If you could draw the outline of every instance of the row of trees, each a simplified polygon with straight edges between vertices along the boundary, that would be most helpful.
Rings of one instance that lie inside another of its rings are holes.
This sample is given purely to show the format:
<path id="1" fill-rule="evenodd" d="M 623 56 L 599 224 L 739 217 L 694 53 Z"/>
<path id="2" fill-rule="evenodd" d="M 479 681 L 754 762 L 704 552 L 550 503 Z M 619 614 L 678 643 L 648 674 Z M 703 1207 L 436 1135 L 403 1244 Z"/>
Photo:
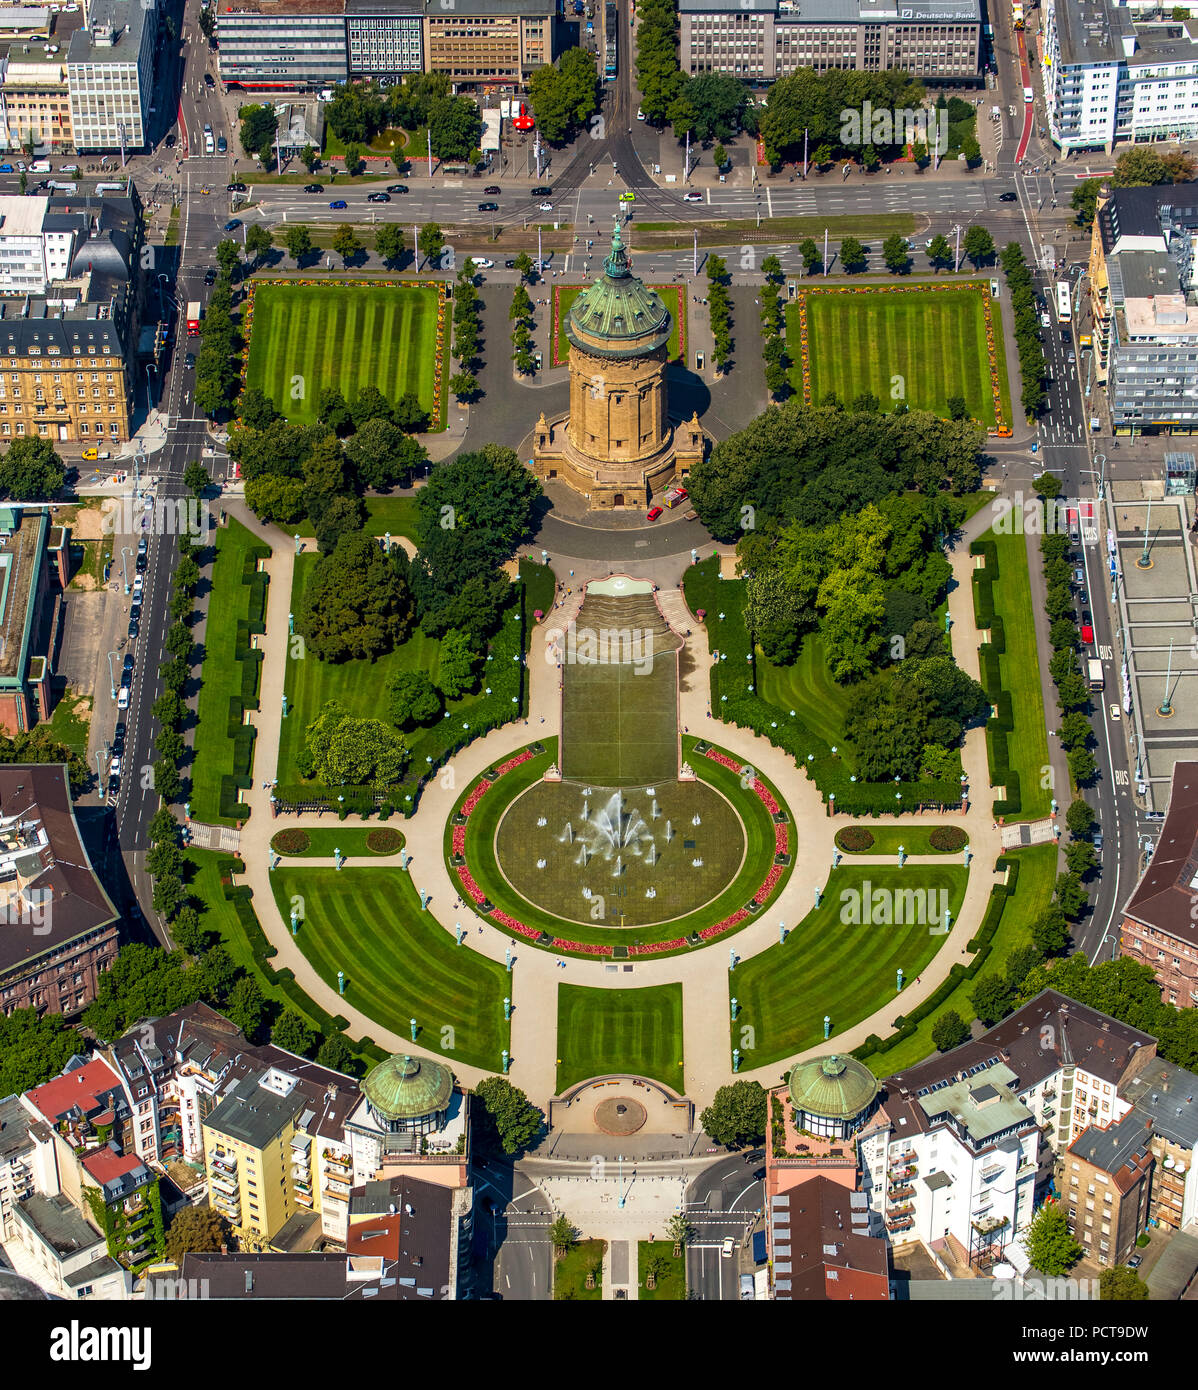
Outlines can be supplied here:
<path id="1" fill-rule="evenodd" d="M 713 358 L 718 369 L 724 371 L 731 356 L 732 349 L 730 300 L 728 286 L 730 279 L 725 261 L 717 255 L 709 255 L 706 265 L 706 274 L 708 282 L 708 307 L 713 340 Z"/>
<path id="2" fill-rule="evenodd" d="M 477 271 L 472 259 L 468 258 L 459 273 L 455 288 L 452 319 L 453 329 L 452 355 L 458 360 L 458 371 L 449 379 L 449 387 L 460 400 L 467 400 L 477 392 L 477 370 L 480 365 L 481 329 L 480 313 L 481 297 L 475 283 Z"/>
<path id="3" fill-rule="evenodd" d="M 925 97 L 923 84 L 899 69 L 870 72 L 834 69 L 822 74 L 810 68 L 802 68 L 772 84 L 764 110 L 758 113 L 758 130 L 767 160 L 772 164 L 803 157 L 805 147 L 819 165 L 840 157 L 861 157 L 868 167 L 903 151 L 906 133 L 903 128 L 878 132 L 878 141 L 872 139 L 874 132 L 859 130 L 847 141 L 845 113 L 861 113 L 867 100 L 875 112 L 919 109 Z"/>
<path id="4" fill-rule="evenodd" d="M 530 374 L 535 368 L 535 357 L 532 347 L 533 309 L 531 298 L 522 279 L 516 287 L 509 312 L 509 318 L 512 324 L 512 337 L 513 357 L 518 373 Z"/>
<path id="5" fill-rule="evenodd" d="M 1041 341 L 1035 287 L 1022 250 L 1017 243 L 1011 242 L 1003 250 L 999 258 L 1005 275 L 1012 302 L 1014 330 L 1022 380 L 1021 405 L 1029 420 L 1043 408 L 1045 397 L 1046 365 Z"/>
<path id="6" fill-rule="evenodd" d="M 528 99 L 543 139 L 556 144 L 574 134 L 599 108 L 599 84 L 594 54 L 576 47 L 567 50 L 553 63 L 542 66 L 533 72 L 528 83 Z"/>
<path id="7" fill-rule="evenodd" d="M 649 122 L 670 124 L 679 140 L 688 133 L 701 143 L 730 139 L 741 128 L 756 130 L 754 107 L 749 105 L 745 83 L 727 74 L 711 74 L 689 77 L 680 70 L 677 45 L 677 14 L 674 0 L 647 0 L 640 6 L 636 56 L 637 88 L 641 95 L 641 107 Z M 723 163 L 718 151 L 713 156 L 718 169 Z"/>
<path id="8" fill-rule="evenodd" d="M 767 388 L 775 399 L 781 400 L 790 392 L 789 374 L 790 360 L 786 349 L 785 328 L 785 309 L 780 295 L 784 274 L 779 258 L 772 254 L 764 258 L 762 265 L 763 283 L 760 296 L 760 319 L 763 342 L 762 350 Z"/>
<path id="9" fill-rule="evenodd" d="M 167 632 L 166 647 L 170 658 L 159 667 L 166 689 L 151 708 L 160 725 L 155 741 L 156 759 L 152 768 L 154 789 L 166 803 L 177 801 L 182 794 L 182 779 L 178 768 L 186 749 L 182 732 L 187 712 L 183 693 L 190 671 L 194 645 L 189 624 L 195 619 L 195 596 L 200 576 L 199 548 L 192 545 L 190 535 L 183 533 L 179 537 L 180 557 L 175 572 L 173 589 L 168 608 L 173 623 Z M 162 886 L 162 904 L 156 882 L 154 907 L 170 920 L 169 906 L 181 899 L 181 885 L 167 883 Z M 188 464 L 187 476 L 197 496 L 208 483 L 207 473 L 199 463 Z M 151 875 L 156 877 L 154 868 L 148 868 Z"/>

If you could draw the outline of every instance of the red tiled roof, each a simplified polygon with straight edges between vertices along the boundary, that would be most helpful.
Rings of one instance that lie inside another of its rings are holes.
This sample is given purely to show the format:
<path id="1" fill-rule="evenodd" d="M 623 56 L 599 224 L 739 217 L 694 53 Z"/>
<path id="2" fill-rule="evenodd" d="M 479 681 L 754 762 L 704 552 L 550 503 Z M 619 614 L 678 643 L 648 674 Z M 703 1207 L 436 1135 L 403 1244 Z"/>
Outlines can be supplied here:
<path id="1" fill-rule="evenodd" d="M 100 1057 L 94 1057 L 82 1066 L 28 1091 L 28 1097 L 43 1117 L 53 1124 L 77 1106 L 85 1115 L 92 1115 L 108 1104 L 99 1098 L 121 1087 L 120 1079 L 113 1069 Z"/>
<path id="2" fill-rule="evenodd" d="M 397 1213 L 351 1224 L 347 1232 L 346 1249 L 347 1255 L 382 1256 L 386 1262 L 393 1263 L 399 1260 L 401 1228 L 401 1216 Z"/>
<path id="3" fill-rule="evenodd" d="M 81 1161 L 82 1167 L 102 1186 L 124 1175 L 133 1173 L 143 1167 L 142 1159 L 135 1155 L 119 1155 L 107 1146 L 85 1156 Z"/>

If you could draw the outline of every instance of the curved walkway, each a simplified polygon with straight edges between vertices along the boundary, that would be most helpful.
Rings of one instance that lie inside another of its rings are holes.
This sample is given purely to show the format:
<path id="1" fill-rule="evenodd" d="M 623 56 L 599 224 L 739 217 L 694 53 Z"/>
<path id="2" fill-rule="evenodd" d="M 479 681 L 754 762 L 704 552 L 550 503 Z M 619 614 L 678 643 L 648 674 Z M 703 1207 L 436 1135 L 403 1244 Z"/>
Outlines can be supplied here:
<path id="1" fill-rule="evenodd" d="M 442 854 L 443 828 L 461 791 L 486 768 L 539 737 L 560 734 L 559 672 L 546 647 L 546 634 L 576 612 L 584 583 L 610 573 L 605 563 L 556 557 L 564 607 L 533 633 L 530 655 L 530 717 L 494 731 L 463 750 L 449 766 L 452 774 L 427 785 L 416 814 L 403 825 L 414 886 L 430 897 L 430 914 L 453 936 L 457 922 L 466 928 L 469 947 L 500 962 L 513 949 L 511 1077 L 542 1108 L 556 1089 L 556 986 L 563 981 L 601 988 L 625 988 L 679 982 L 683 990 L 685 1093 L 701 1108 L 731 1078 L 728 959 L 720 943 L 682 956 L 637 960 L 631 972 L 603 960 L 568 958 L 562 970 L 551 953 L 517 942 L 471 910 L 452 881 Z M 831 866 L 835 831 L 849 819 L 829 817 L 818 790 L 785 753 L 750 732 L 712 720 L 709 705 L 710 654 L 706 631 L 687 611 L 679 585 L 689 555 L 651 562 L 662 610 L 688 638 L 690 661 L 680 680 L 680 719 L 688 732 L 708 737 L 765 772 L 789 802 L 797 840 L 795 870 L 771 907 L 729 939 L 742 961 L 777 942 L 779 921 L 793 927 L 810 911 L 815 887 L 824 885 Z M 241 832 L 241 853 L 261 926 L 276 952 L 275 967 L 290 967 L 302 989 L 328 1012 L 348 1017 L 350 1036 L 370 1036 L 387 1049 L 420 1053 L 421 1049 L 351 1007 L 318 975 L 296 943 L 276 906 L 270 882 L 270 838 L 281 825 L 270 814 L 268 777 L 277 764 L 287 648 L 286 638 L 295 552 L 291 537 L 258 521 L 243 504 L 232 500 L 225 510 L 272 546 L 259 710 L 249 716 L 257 728 L 254 786 L 243 796 L 253 812 Z M 973 795 L 968 811 L 951 816 L 967 831 L 974 856 L 962 909 L 940 949 L 903 996 L 908 1010 L 939 988 L 983 918 L 1001 849 L 1000 832 L 992 817 L 984 729 L 967 732 L 962 758 Z M 955 582 L 949 601 L 955 656 L 963 669 L 978 677 L 977 635 L 973 612 L 969 540 L 985 529 L 985 513 L 972 518 L 951 557 Z M 850 1051 L 872 1033 L 889 1033 L 895 1005 L 890 1004 L 834 1036 L 836 1048 Z M 778 1062 L 755 1069 L 743 1067 L 738 1076 L 774 1084 L 783 1068 Z M 474 1085 L 485 1073 L 455 1062 L 462 1083 Z M 316 826 L 324 823 L 316 814 L 285 818 L 285 825 Z M 877 823 L 912 825 L 921 816 L 880 816 Z M 853 862 L 894 862 L 893 858 L 851 856 Z M 347 826 L 377 823 L 347 816 Z M 945 816 L 927 812 L 922 819 L 943 822 Z M 951 862 L 945 855 L 913 862 Z M 824 1043 L 801 1056 L 827 1051 Z"/>

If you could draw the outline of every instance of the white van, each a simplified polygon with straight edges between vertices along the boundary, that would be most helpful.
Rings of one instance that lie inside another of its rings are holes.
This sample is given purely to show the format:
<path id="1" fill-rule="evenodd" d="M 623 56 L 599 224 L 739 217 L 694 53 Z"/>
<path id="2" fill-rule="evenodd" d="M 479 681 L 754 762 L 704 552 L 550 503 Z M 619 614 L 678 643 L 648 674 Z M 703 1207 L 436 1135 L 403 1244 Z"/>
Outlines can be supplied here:
<path id="1" fill-rule="evenodd" d="M 215 154 L 215 146 L 213 134 L 209 131 L 204 134 L 205 154 L 210 155 Z"/>
<path id="2" fill-rule="evenodd" d="M 47 173 L 51 171 L 51 163 L 47 160 L 36 160 L 30 166 L 30 172 L 39 173 Z"/>

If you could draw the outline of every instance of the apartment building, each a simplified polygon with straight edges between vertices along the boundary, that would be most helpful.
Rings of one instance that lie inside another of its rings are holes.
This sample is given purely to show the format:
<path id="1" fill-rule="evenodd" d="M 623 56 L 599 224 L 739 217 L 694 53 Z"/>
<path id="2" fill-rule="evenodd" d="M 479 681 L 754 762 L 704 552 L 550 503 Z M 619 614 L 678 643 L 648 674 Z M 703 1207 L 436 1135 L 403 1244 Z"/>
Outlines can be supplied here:
<path id="1" fill-rule="evenodd" d="M 346 1253 L 363 1257 L 381 1255 L 395 1275 L 404 1300 L 459 1300 L 469 1297 L 472 1288 L 471 1247 L 473 1232 L 473 1190 L 469 1186 L 451 1187 L 407 1173 L 357 1185 L 351 1193 Z"/>
<path id="2" fill-rule="evenodd" d="M 8 924 L 0 937 L 0 1005 L 6 1013 L 29 1006 L 43 1013 L 77 1014 L 96 997 L 98 975 L 114 961 L 118 947 L 119 916 L 91 866 L 76 823 L 65 765 L 8 765 L 0 767 L 0 900 Z M 0 548 L 0 574 L 8 558 L 8 580 L 14 604 L 27 580 L 15 567 L 20 561 Z"/>
<path id="3" fill-rule="evenodd" d="M 1177 761 L 1174 767 L 1169 803 L 1159 837 L 1148 866 L 1127 903 L 1120 929 L 1120 954 L 1150 966 L 1161 987 L 1163 1001 L 1187 1008 L 1198 1006 L 1198 800 L 1198 761 Z"/>
<path id="4" fill-rule="evenodd" d="M 820 73 L 834 68 L 868 71 L 899 69 L 938 83 L 978 81 L 982 22 L 979 0 L 928 0 L 903 8 L 878 0 L 728 0 L 679 0 L 681 68 L 689 74 L 723 73 L 753 81 L 768 81 L 808 67 Z"/>
<path id="5" fill-rule="evenodd" d="M 1150 1065 L 1120 1088 L 1120 1098 L 1128 1103 L 1147 1131 L 1149 1147 L 1155 1160 L 1150 1199 L 1149 1217 L 1161 1226 L 1177 1231 L 1198 1220 L 1198 1168 L 1195 1163 L 1195 1150 L 1198 1146 L 1198 1076 L 1172 1063 L 1155 1057 Z"/>
<path id="6" fill-rule="evenodd" d="M 769 1222 L 774 1297 L 779 1300 L 806 1301 L 887 1301 L 889 1297 L 889 1270 L 887 1242 L 879 1236 L 871 1235 L 868 1202 L 864 1193 L 850 1190 L 824 1175 L 817 1175 L 771 1199 Z"/>
<path id="7" fill-rule="evenodd" d="M 48 1196 L 35 1192 L 17 1205 L 13 1229 L 13 1240 L 8 1253 L 22 1265 L 19 1271 L 59 1298 L 72 1301 L 112 1301 L 130 1298 L 133 1275 L 107 1253 L 107 1238 L 86 1220 L 76 1206 L 61 1193 Z"/>
<path id="8" fill-rule="evenodd" d="M 980 1037 L 886 1079 L 880 1106 L 858 1141 L 862 1189 L 869 1199 L 874 1234 L 884 1229 L 894 1240 L 955 1240 L 963 1259 L 988 1269 L 1027 1224 L 1053 1172 L 1054 1159 L 1089 1130 L 1109 1127 L 1128 1111 L 1118 1089 L 1155 1062 L 1156 1039 L 1048 989 Z"/>
<path id="9" fill-rule="evenodd" d="M 88 239 L 90 224 L 86 213 L 58 211 L 47 197 L 0 196 L 0 294 L 44 295 L 52 281 L 65 280 L 69 274 L 76 248 Z"/>
<path id="10" fill-rule="evenodd" d="M 72 34 L 67 51 L 67 75 L 74 146 L 79 153 L 138 150 L 148 147 L 159 17 L 156 0 L 88 0 L 86 25 Z"/>
<path id="11" fill-rule="evenodd" d="M 1063 150 L 1103 149 L 1109 152 L 1118 141 L 1189 140 L 1198 135 L 1198 22 L 1188 17 L 1177 19 L 1169 8 L 1149 9 L 1112 0 L 1044 0 L 1041 66 L 1051 139 Z"/>
<path id="12" fill-rule="evenodd" d="M 1125 1264 L 1147 1222 L 1154 1160 L 1148 1143 L 1149 1129 L 1134 1111 L 1106 1129 L 1090 1128 L 1071 1144 L 1063 1159 L 1062 1196 L 1072 1233 L 1089 1258 L 1103 1265 Z"/>
<path id="13" fill-rule="evenodd" d="M 17 43 L 9 46 L 6 55 L 0 59 L 0 148 L 14 152 L 33 146 L 36 151 L 58 154 L 70 151 L 74 146 L 70 96 L 67 81 L 66 52 L 61 44 L 43 45 Z"/>
<path id="14" fill-rule="evenodd" d="M 405 74 L 422 71 L 444 71 L 459 89 L 498 85 L 521 86 L 536 68 L 554 60 L 558 49 L 558 7 L 553 0 L 456 0 L 452 5 L 436 0 L 235 0 L 217 11 L 221 81 L 254 90 L 325 88 L 352 79 L 377 78 L 385 84 L 401 80 Z"/>

